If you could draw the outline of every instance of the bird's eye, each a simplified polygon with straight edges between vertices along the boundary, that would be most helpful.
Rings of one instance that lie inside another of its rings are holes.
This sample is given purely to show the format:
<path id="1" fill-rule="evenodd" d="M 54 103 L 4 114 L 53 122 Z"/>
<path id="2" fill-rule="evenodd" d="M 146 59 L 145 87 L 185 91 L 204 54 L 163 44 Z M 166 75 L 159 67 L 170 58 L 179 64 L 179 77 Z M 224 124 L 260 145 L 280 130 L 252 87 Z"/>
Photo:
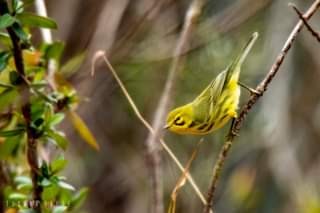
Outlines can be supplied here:
<path id="1" fill-rule="evenodd" d="M 183 119 L 179 116 L 174 120 L 174 124 L 180 126 L 184 125 L 185 123 Z"/>

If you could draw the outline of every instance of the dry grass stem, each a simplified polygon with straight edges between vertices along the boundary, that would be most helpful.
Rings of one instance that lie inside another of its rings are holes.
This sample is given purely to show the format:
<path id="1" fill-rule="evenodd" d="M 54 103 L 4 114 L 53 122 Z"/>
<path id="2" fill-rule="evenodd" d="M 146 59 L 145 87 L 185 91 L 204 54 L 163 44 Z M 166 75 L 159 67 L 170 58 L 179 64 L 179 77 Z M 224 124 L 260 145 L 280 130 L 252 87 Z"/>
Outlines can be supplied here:
<path id="1" fill-rule="evenodd" d="M 156 213 L 160 213 L 164 211 L 163 202 L 162 172 L 161 163 L 161 159 L 159 145 L 157 142 L 161 135 L 163 128 L 164 122 L 164 118 L 168 111 L 169 106 L 173 96 L 174 87 L 178 79 L 179 74 L 183 64 L 182 62 L 183 60 L 181 54 L 188 45 L 189 41 L 197 19 L 199 16 L 203 6 L 204 2 L 203 0 L 193 0 L 190 5 L 185 16 L 183 28 L 176 47 L 173 57 L 173 59 L 166 82 L 158 105 L 153 119 L 152 126 L 154 130 L 154 134 L 149 134 L 146 140 L 147 154 L 147 164 L 149 165 L 150 179 L 153 191 L 152 196 L 151 212 Z"/>
<path id="2" fill-rule="evenodd" d="M 99 58 L 103 58 L 108 68 L 116 80 L 122 91 L 128 101 L 134 112 L 137 117 L 148 130 L 151 134 L 155 134 L 155 132 L 151 125 L 145 119 L 141 114 L 133 100 L 119 77 L 109 61 L 106 56 L 104 51 L 98 51 L 94 56 L 92 62 L 91 74 L 93 75 L 95 70 L 94 67 L 95 63 Z M 173 152 L 166 144 L 166 142 L 161 138 L 159 138 L 160 143 L 163 148 L 177 166 L 182 173 L 183 173 L 185 169 Z M 204 196 L 201 192 L 195 181 L 189 173 L 187 173 L 186 176 L 188 181 L 203 204 L 206 205 L 206 200 Z"/>
<path id="3" fill-rule="evenodd" d="M 202 137 L 197 144 L 195 148 L 194 148 L 190 158 L 187 163 L 185 167 L 183 172 L 177 182 L 171 194 L 171 199 L 170 204 L 168 209 L 168 213 L 175 213 L 176 207 L 176 202 L 179 190 L 185 185 L 187 178 L 188 173 L 189 175 L 190 166 L 191 168 L 191 163 L 193 162 L 197 155 L 201 144 L 202 144 L 204 140 Z"/>

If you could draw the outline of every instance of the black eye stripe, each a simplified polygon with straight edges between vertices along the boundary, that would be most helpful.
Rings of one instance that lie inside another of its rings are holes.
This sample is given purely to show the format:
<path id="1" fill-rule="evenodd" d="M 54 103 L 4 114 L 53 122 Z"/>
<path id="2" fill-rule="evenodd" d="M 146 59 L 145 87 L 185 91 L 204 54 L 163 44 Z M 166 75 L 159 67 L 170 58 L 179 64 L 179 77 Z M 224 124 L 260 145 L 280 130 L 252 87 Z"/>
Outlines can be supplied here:
<path id="1" fill-rule="evenodd" d="M 179 126 L 182 126 L 186 123 L 183 121 L 179 122 L 174 123 Z"/>
<path id="2" fill-rule="evenodd" d="M 181 126 L 185 124 L 185 122 L 181 117 L 177 117 L 174 121 L 174 124 L 177 125 Z"/>

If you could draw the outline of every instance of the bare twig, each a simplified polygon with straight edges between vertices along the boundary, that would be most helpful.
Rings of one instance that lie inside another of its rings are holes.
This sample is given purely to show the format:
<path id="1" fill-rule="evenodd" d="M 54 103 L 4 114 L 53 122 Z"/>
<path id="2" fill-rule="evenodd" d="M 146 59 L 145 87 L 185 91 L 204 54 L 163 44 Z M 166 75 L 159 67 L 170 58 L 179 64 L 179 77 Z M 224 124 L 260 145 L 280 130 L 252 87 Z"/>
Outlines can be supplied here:
<path id="1" fill-rule="evenodd" d="M 24 99 L 25 103 L 22 107 L 22 113 L 26 124 L 27 130 L 27 159 L 31 170 L 31 174 L 33 185 L 33 200 L 37 202 L 34 203 L 38 203 L 41 201 L 42 185 L 38 184 L 39 180 L 39 168 L 37 148 L 37 144 L 36 137 L 31 127 L 31 107 L 29 101 L 30 95 L 30 91 L 28 87 L 25 91 L 25 94 L 21 95 Z M 7 27 L 7 30 L 13 45 L 13 55 L 15 66 L 17 71 L 24 81 L 23 80 L 24 84 L 28 85 L 28 81 L 25 74 L 24 63 L 21 45 L 19 37 L 17 36 L 12 27 Z M 7 2 L 4 0 L 0 0 L 0 15 L 4 14 L 9 13 Z M 41 205 L 32 206 L 37 213 L 41 213 Z"/>
<path id="2" fill-rule="evenodd" d="M 212 180 L 209 189 L 207 197 L 207 201 L 208 205 L 204 208 L 204 212 L 208 213 L 211 208 L 213 204 L 214 195 L 221 172 L 222 168 L 236 136 L 235 133 L 239 132 L 244 120 L 249 112 L 263 94 L 267 90 L 268 86 L 278 71 L 284 60 L 286 55 L 290 49 L 298 34 L 301 30 L 303 28 L 304 24 L 301 19 L 296 25 L 292 31 L 282 49 L 268 73 L 265 77 L 255 89 L 259 92 L 256 94 L 252 94 L 249 100 L 244 106 L 241 111 L 238 118 L 235 120 L 233 125 L 227 137 L 227 139 L 219 153 L 218 158 L 214 166 Z M 316 0 L 307 11 L 304 15 L 304 17 L 307 21 L 313 15 L 320 6 L 320 0 Z"/>
<path id="3" fill-rule="evenodd" d="M 188 160 L 183 172 L 179 178 L 171 194 L 171 199 L 168 210 L 168 213 L 175 213 L 176 211 L 176 202 L 179 190 L 185 185 L 187 177 L 187 174 L 189 174 L 189 171 L 192 163 L 196 157 L 198 153 L 200 146 L 203 142 L 204 140 L 205 139 L 201 138 L 194 149 L 189 160 Z"/>
<path id="4" fill-rule="evenodd" d="M 50 59 L 48 60 L 47 69 L 48 76 L 47 78 L 50 85 L 54 90 L 56 87 L 55 83 L 54 74 L 57 69 L 57 63 L 54 59 Z M 44 0 L 36 0 L 35 3 L 35 8 L 37 13 L 42 16 L 47 17 L 47 11 L 46 6 Z M 52 37 L 52 33 L 50 29 L 48 29 L 40 28 L 40 30 L 43 41 L 49 44 L 51 44 L 53 41 Z"/>
<path id="5" fill-rule="evenodd" d="M 148 130 L 151 134 L 155 134 L 155 131 L 149 123 L 145 119 L 140 112 L 137 107 L 127 90 L 109 61 L 106 56 L 104 51 L 97 51 L 93 59 L 92 66 L 92 76 L 94 72 L 94 65 L 97 59 L 101 57 L 103 58 L 107 66 L 116 80 L 129 103 L 137 117 L 143 124 Z M 166 145 L 165 141 L 161 138 L 159 140 L 161 145 L 171 158 L 178 167 L 183 174 L 184 172 L 184 168 L 170 148 Z M 189 172 L 186 175 L 188 181 L 194 190 L 196 194 L 200 199 L 203 204 L 206 205 L 206 200 L 195 182 Z"/>
<path id="6" fill-rule="evenodd" d="M 304 24 L 310 32 L 318 41 L 319 43 L 320 41 L 320 36 L 319 32 L 315 31 L 308 22 L 304 16 L 299 10 L 293 3 L 290 3 L 289 6 L 291 6 L 295 11 L 298 15 L 301 20 L 302 20 Z"/>
<path id="7" fill-rule="evenodd" d="M 197 19 L 202 9 L 204 2 L 203 0 L 193 0 L 187 11 L 185 18 L 184 25 L 174 53 L 174 57 L 171 65 L 167 79 L 163 92 L 153 119 L 152 126 L 155 131 L 155 134 L 149 134 L 146 140 L 147 152 L 147 162 L 150 166 L 149 168 L 152 187 L 153 192 L 152 197 L 152 212 L 157 213 L 163 212 L 163 199 L 162 184 L 161 163 L 161 159 L 159 150 L 158 139 L 161 135 L 164 123 L 164 118 L 167 113 L 173 94 L 174 89 L 173 89 L 177 81 L 179 72 L 183 63 L 182 64 L 182 59 L 181 54 L 187 46 Z"/>

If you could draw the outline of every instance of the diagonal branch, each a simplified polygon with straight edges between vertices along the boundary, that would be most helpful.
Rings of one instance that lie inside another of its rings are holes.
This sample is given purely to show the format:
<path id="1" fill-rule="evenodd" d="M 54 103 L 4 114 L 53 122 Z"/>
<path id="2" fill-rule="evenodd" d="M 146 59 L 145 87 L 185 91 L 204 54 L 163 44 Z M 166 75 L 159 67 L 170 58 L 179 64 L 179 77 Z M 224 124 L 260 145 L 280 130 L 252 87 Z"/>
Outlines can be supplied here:
<path id="1" fill-rule="evenodd" d="M 318 40 L 319 43 L 320 41 L 320 36 L 319 32 L 315 31 L 308 22 L 304 16 L 294 4 L 290 3 L 289 6 L 291 6 L 295 11 L 298 15 L 301 20 L 302 20 L 304 24 L 312 35 Z"/>
<path id="2" fill-rule="evenodd" d="M 158 141 L 161 135 L 164 123 L 164 118 L 168 111 L 169 106 L 171 100 L 173 96 L 174 87 L 178 79 L 179 74 L 182 67 L 183 58 L 181 57 L 181 53 L 184 51 L 188 44 L 196 22 L 199 16 L 203 6 L 204 2 L 203 0 L 193 0 L 189 7 L 185 17 L 183 29 L 182 31 L 175 50 L 173 59 L 166 82 L 163 92 L 156 111 L 154 117 L 153 121 L 152 126 L 154 130 L 154 134 L 149 134 L 146 140 L 147 154 L 147 162 L 149 166 L 150 175 L 150 179 L 152 187 L 152 213 L 159 213 L 163 212 L 163 201 L 162 182 L 161 159 L 159 146 Z"/>
<path id="3" fill-rule="evenodd" d="M 244 121 L 247 115 L 256 103 L 262 96 L 277 73 L 292 45 L 296 38 L 298 34 L 302 29 L 304 25 L 303 21 L 301 19 L 296 25 L 292 31 L 282 49 L 276 59 L 274 63 L 265 77 L 259 84 L 255 89 L 259 92 L 256 94 L 252 94 L 249 100 L 244 106 L 241 111 L 238 118 L 235 120 L 233 125 L 227 137 L 227 140 L 224 144 L 219 153 L 219 155 L 213 169 L 213 175 L 211 183 L 208 191 L 207 200 L 208 205 L 204 209 L 204 213 L 208 213 L 212 206 L 213 205 L 214 195 L 221 172 L 225 161 L 231 148 L 235 138 L 238 135 L 234 133 L 239 132 Z M 313 15 L 320 6 L 320 0 L 315 0 L 314 2 L 303 16 L 307 21 Z"/>

